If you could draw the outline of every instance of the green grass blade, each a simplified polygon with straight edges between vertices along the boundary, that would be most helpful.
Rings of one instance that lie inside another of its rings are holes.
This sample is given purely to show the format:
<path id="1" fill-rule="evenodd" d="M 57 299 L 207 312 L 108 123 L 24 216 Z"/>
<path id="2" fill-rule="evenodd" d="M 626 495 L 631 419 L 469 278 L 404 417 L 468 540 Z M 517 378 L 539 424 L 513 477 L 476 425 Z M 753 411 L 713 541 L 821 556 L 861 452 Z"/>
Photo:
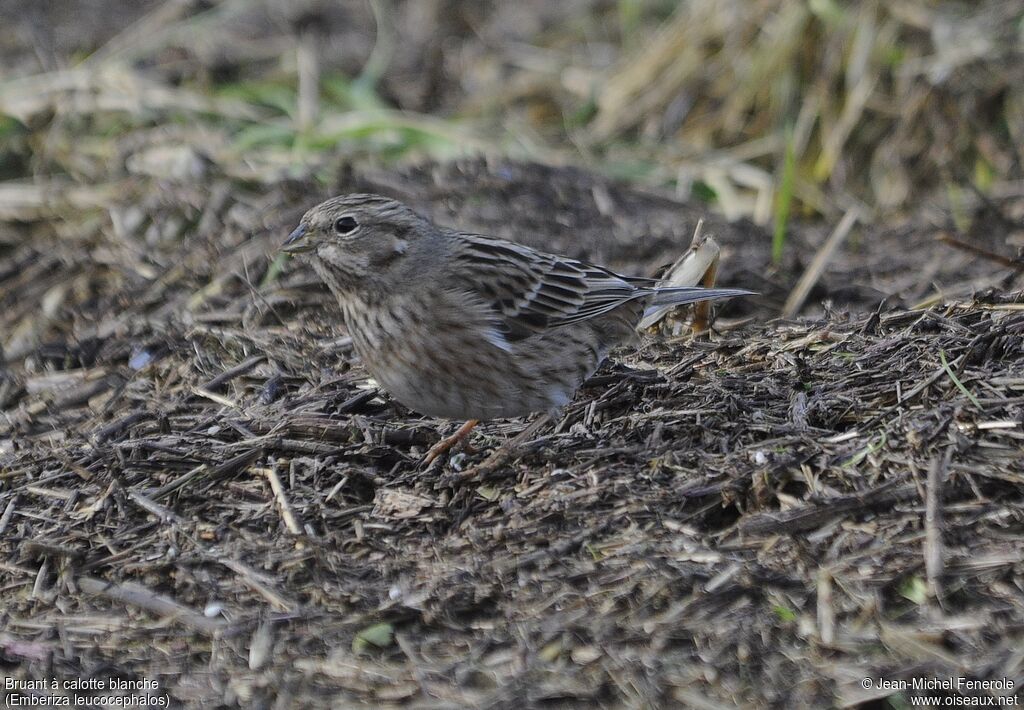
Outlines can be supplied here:
<path id="1" fill-rule="evenodd" d="M 777 198 L 772 243 L 772 259 L 774 264 L 779 265 L 781 261 L 786 239 L 786 235 L 794 188 L 795 160 L 794 132 L 791 125 L 786 131 L 786 140 L 783 170 Z"/>

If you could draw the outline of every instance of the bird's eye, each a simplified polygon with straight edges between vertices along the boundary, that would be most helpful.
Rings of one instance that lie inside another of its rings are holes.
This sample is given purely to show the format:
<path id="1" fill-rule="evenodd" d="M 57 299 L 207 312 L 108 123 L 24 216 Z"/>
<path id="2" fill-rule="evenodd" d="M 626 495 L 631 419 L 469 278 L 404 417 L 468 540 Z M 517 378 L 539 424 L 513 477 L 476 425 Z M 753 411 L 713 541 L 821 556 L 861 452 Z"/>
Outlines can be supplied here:
<path id="1" fill-rule="evenodd" d="M 337 233 L 341 235 L 346 235 L 355 231 L 358 227 L 358 223 L 352 216 L 342 216 L 337 219 L 334 224 L 334 228 Z"/>

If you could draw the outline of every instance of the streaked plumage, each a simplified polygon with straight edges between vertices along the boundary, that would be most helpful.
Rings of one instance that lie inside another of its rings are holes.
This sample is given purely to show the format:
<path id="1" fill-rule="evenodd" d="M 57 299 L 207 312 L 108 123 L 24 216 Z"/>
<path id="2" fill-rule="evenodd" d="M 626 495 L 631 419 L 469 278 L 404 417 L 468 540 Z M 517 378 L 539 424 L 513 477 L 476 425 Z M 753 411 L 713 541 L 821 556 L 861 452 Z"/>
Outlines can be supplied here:
<path id="1" fill-rule="evenodd" d="M 536 411 L 552 411 L 567 403 L 612 347 L 630 341 L 646 308 L 748 294 L 735 289 L 661 288 L 651 279 L 621 276 L 605 268 L 561 256 L 541 252 L 512 242 L 437 226 L 400 203 L 381 196 L 356 194 L 333 198 L 309 210 L 283 247 L 290 252 L 308 252 L 312 265 L 337 298 L 359 356 L 375 379 L 399 401 L 422 414 L 457 419 L 482 419 L 523 416 Z"/>

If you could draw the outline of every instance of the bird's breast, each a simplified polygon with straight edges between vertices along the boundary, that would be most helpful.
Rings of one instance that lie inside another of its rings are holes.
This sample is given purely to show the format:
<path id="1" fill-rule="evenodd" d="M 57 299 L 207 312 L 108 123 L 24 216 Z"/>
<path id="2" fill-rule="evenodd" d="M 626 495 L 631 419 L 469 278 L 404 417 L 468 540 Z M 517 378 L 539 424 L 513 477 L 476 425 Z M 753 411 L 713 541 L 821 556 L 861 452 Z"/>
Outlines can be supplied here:
<path id="1" fill-rule="evenodd" d="M 463 310 L 443 294 L 401 294 L 380 303 L 370 303 L 354 295 L 339 301 L 356 350 L 368 371 L 394 398 L 414 410 L 427 415 L 457 419 L 486 419 L 524 416 L 536 411 L 548 411 L 566 404 L 587 376 L 592 373 L 602 356 L 594 334 L 588 325 L 553 331 L 510 343 L 496 343 L 488 334 L 492 324 L 475 320 L 472 312 Z"/>

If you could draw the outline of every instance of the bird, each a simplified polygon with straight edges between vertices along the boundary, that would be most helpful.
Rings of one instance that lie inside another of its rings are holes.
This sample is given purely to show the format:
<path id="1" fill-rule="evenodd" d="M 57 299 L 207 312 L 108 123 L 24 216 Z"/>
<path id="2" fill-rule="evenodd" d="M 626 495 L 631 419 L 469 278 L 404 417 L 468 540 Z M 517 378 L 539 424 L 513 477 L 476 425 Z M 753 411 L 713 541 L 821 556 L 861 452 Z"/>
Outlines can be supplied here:
<path id="1" fill-rule="evenodd" d="M 433 447 L 424 459 L 428 464 L 461 440 L 482 420 L 523 417 L 538 412 L 552 414 L 564 407 L 615 346 L 627 344 L 637 336 L 637 326 L 646 312 L 678 305 L 751 294 L 739 288 L 661 287 L 656 279 L 620 275 L 607 268 L 503 239 L 440 226 L 397 200 L 374 194 L 348 194 L 330 198 L 308 210 L 280 248 L 307 261 L 336 298 L 356 353 L 374 379 L 395 399 L 419 414 L 467 422 L 454 434 Z"/>

